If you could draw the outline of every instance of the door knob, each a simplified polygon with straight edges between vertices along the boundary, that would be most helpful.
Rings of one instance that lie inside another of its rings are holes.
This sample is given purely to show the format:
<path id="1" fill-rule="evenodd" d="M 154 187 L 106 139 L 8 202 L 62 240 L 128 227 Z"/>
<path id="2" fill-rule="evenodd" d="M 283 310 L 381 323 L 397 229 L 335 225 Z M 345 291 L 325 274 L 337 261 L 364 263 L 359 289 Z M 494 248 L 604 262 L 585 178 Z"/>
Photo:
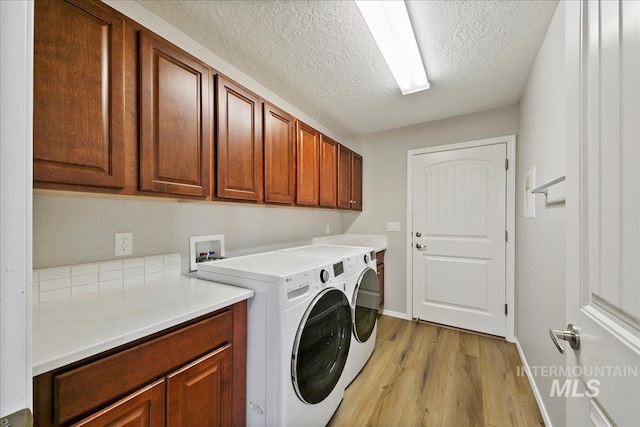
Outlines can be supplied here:
<path id="1" fill-rule="evenodd" d="M 426 245 L 420 244 L 421 243 L 416 243 L 416 248 L 419 249 L 426 249 Z"/>
<path id="2" fill-rule="evenodd" d="M 568 324 L 567 330 L 557 330 L 549 329 L 549 333 L 552 340 L 558 350 L 561 354 L 565 354 L 565 349 L 560 345 L 559 340 L 568 341 L 571 348 L 577 351 L 580 347 L 580 336 L 578 328 L 572 324 Z"/>

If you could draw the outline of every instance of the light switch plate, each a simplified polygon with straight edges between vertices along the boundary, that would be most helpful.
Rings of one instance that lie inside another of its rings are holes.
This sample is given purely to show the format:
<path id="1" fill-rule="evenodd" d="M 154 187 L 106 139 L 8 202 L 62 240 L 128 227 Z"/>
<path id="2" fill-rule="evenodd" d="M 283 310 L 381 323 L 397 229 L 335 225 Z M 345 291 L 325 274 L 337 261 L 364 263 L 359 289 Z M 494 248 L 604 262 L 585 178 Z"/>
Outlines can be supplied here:
<path id="1" fill-rule="evenodd" d="M 529 171 L 525 174 L 524 183 L 524 218 L 535 218 L 535 210 L 536 204 L 535 194 L 530 191 L 536 187 L 536 168 L 534 167 Z"/>
<path id="2" fill-rule="evenodd" d="M 390 232 L 399 232 L 400 230 L 400 222 L 387 222 L 387 231 Z"/>

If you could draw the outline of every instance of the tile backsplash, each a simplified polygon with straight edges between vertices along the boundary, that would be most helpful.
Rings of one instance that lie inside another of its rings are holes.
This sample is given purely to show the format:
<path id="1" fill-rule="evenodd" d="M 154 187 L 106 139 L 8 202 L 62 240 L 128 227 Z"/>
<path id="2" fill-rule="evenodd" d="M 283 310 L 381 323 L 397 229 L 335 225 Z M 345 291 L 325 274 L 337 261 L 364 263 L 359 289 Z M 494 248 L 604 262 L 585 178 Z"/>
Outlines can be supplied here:
<path id="1" fill-rule="evenodd" d="M 67 298 L 73 296 L 108 290 L 121 289 L 125 287 L 145 282 L 180 276 L 181 264 L 181 253 L 176 253 L 169 254 L 100 262 L 39 269 L 33 271 L 32 291 L 34 304 Z"/>

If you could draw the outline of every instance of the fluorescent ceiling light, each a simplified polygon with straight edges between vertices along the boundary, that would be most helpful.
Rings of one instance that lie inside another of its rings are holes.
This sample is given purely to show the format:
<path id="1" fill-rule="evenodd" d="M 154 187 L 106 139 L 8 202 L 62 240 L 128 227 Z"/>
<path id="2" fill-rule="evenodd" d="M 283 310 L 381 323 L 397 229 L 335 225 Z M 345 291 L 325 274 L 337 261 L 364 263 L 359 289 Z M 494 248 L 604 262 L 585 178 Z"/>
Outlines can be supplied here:
<path id="1" fill-rule="evenodd" d="M 363 0 L 356 3 L 368 26 L 394 77 L 404 96 L 405 95 L 427 89 L 430 87 L 404 1 L 400 0 L 392 1 L 377 1 Z"/>

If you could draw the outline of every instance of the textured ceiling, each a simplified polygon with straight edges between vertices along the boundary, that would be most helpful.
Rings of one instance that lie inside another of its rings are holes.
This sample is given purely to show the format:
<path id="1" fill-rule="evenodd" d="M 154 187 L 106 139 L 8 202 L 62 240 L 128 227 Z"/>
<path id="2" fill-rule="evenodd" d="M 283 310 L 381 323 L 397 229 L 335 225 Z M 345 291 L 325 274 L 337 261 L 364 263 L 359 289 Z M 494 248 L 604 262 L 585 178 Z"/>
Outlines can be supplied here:
<path id="1" fill-rule="evenodd" d="M 341 136 L 360 135 L 517 103 L 556 7 L 557 1 L 406 1 L 408 10 L 431 85 L 429 90 L 405 96 L 399 90 L 354 2 L 350 1 L 196 1 L 138 0 L 141 5 L 167 21 L 234 66 Z"/>

